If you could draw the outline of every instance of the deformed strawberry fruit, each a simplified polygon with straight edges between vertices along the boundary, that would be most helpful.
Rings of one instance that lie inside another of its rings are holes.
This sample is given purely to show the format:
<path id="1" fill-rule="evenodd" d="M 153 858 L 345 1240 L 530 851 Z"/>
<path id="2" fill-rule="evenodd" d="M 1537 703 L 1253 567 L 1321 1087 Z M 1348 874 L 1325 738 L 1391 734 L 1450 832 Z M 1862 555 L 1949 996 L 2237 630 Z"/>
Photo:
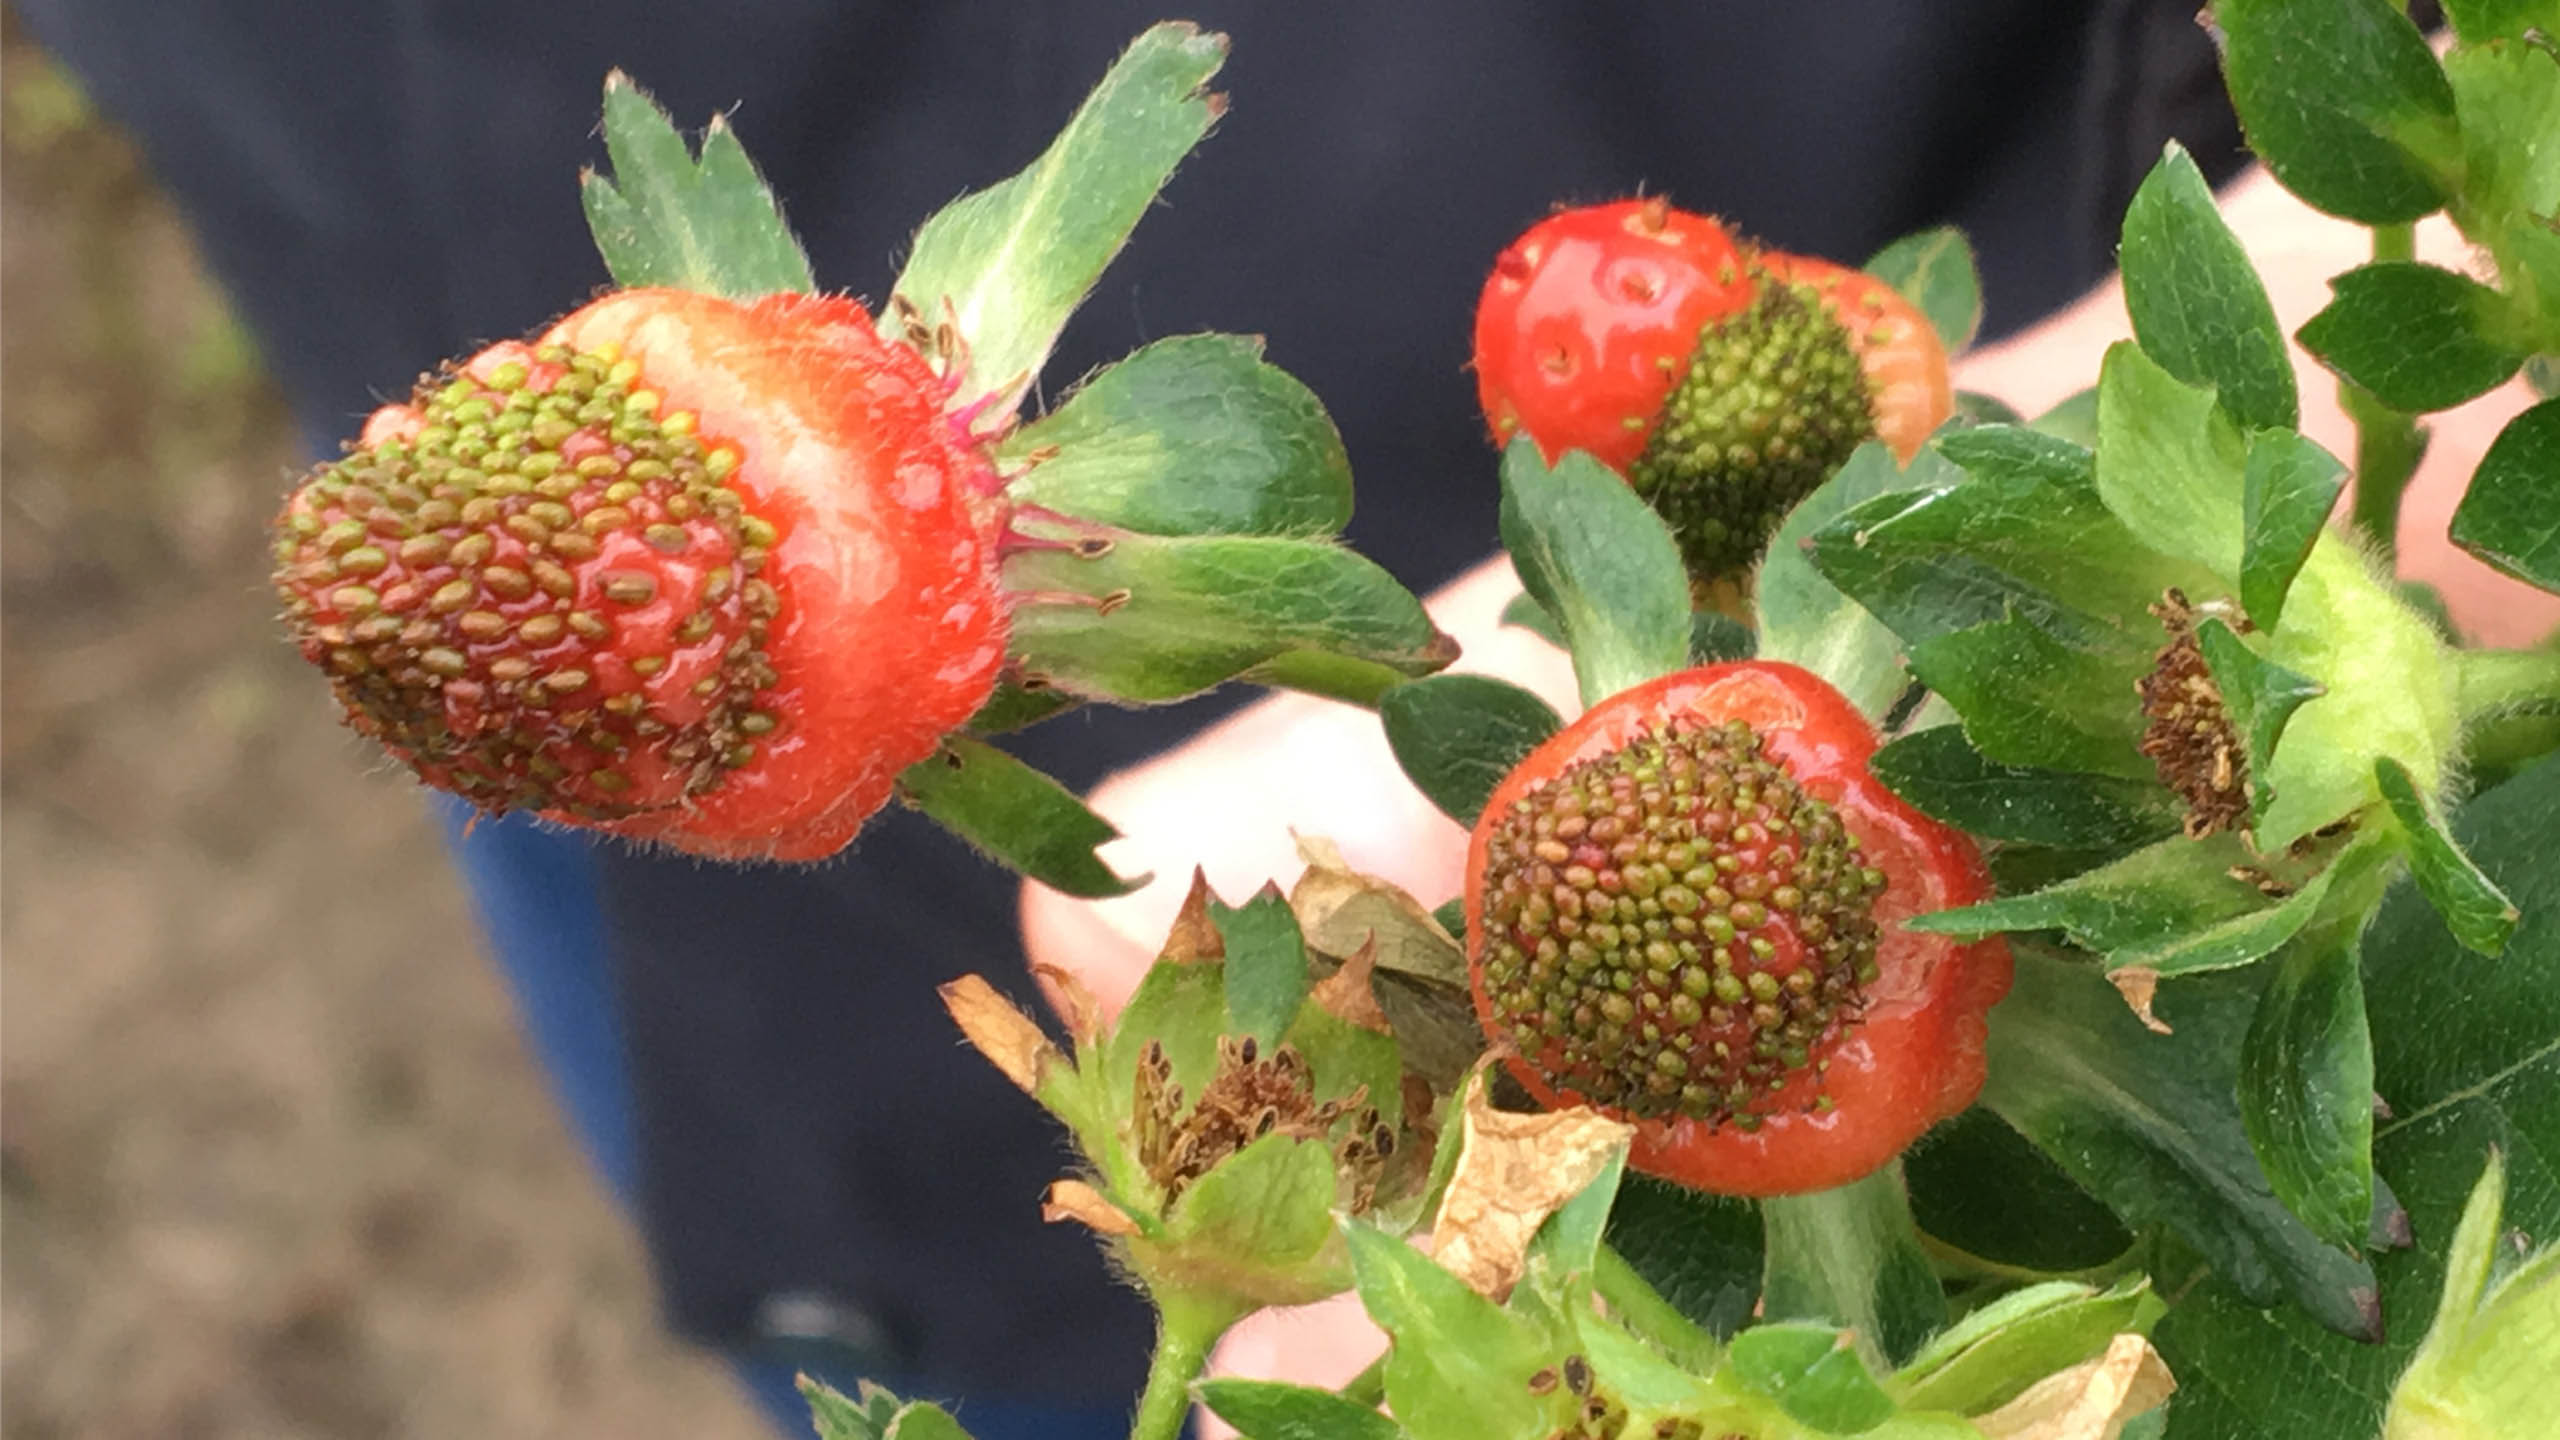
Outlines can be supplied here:
<path id="1" fill-rule="evenodd" d="M 840 850 L 890 794 L 895 777 L 969 717 L 992 691 L 1008 632 L 995 564 L 1005 514 L 996 477 L 962 420 L 944 410 L 949 387 L 913 349 L 883 339 L 856 301 L 781 293 L 746 304 L 682 291 L 639 289 L 604 296 L 527 343 L 498 343 L 376 413 L 345 457 L 318 467 L 290 497 L 278 521 L 276 582 L 299 648 L 329 673 L 352 726 L 382 742 L 426 779 L 492 813 L 524 809 L 709 856 L 810 859 Z"/>
<path id="2" fill-rule="evenodd" d="M 1882 1166 L 1931 1126 L 1968 1106 L 1982 1083 L 1987 1011 L 2008 989 L 2010 957 L 1997 941 L 1969 945 L 1901 928 L 1903 918 L 1986 897 L 1989 881 L 1969 840 L 1912 810 L 1867 773 L 1875 732 L 1846 700 L 1810 672 L 1778 662 L 1743 662 L 1684 672 L 1611 697 L 1533 752 L 1495 791 L 1472 834 L 1465 898 L 1476 1012 L 1517 1078 L 1546 1105 L 1588 1103 L 1637 1124 L 1630 1161 L 1639 1169 L 1703 1189 L 1742 1196 L 1799 1193 L 1843 1184 Z"/>

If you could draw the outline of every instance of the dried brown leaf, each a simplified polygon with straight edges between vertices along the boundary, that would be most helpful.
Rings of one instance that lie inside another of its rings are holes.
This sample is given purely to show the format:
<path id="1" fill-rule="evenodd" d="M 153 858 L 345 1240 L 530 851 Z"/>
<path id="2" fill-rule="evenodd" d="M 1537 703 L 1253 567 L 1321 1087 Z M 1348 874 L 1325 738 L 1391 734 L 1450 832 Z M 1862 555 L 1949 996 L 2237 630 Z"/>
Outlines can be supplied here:
<path id="1" fill-rule="evenodd" d="M 2129 1421 L 2165 1403 L 2177 1385 L 2162 1358 L 2139 1333 L 2118 1334 L 2101 1356 L 2046 1377 L 1996 1410 L 1973 1420 L 1989 1440 L 2117 1440 Z"/>
<path id="2" fill-rule="evenodd" d="M 1526 1115 L 1496 1110 L 1482 1085 L 1471 1087 L 1461 1117 L 1462 1148 L 1434 1223 L 1436 1259 L 1479 1292 L 1500 1300 L 1520 1276 L 1531 1237 L 1550 1214 L 1594 1179 L 1634 1132 L 1633 1127 L 1585 1107 Z"/>
<path id="3" fill-rule="evenodd" d="M 1309 998 L 1328 1013 L 1352 1025 L 1378 1033 L 1392 1035 L 1394 1030 L 1378 1001 L 1373 984 L 1376 948 L 1374 942 L 1361 945 L 1333 974 L 1311 988 Z"/>
<path id="4" fill-rule="evenodd" d="M 2142 966 L 2127 966 L 2109 972 L 2107 977 L 2115 986 L 2143 1025 L 2154 1033 L 2166 1035 L 2172 1033 L 2172 1028 L 2154 1014 L 2152 1007 L 2161 977 L 2155 969 Z"/>
<path id="5" fill-rule="evenodd" d="M 1309 946 L 1325 955 L 1350 956 L 1374 944 L 1377 966 L 1463 988 L 1467 985 L 1466 958 L 1460 945 L 1411 894 L 1383 879 L 1351 870 L 1332 841 L 1319 836 L 1296 836 L 1299 853 L 1307 868 L 1289 894 L 1290 904 Z"/>
<path id="6" fill-rule="evenodd" d="M 971 973 L 938 988 L 947 1009 L 971 1045 L 1025 1092 L 1036 1094 L 1046 1066 L 1061 1054 L 1031 1019 L 980 976 Z"/>
<path id="7" fill-rule="evenodd" d="M 1049 1223 L 1072 1221 L 1083 1224 L 1100 1234 L 1118 1237 L 1139 1234 L 1137 1223 L 1089 1183 L 1075 1179 L 1063 1179 L 1053 1183 L 1042 1205 L 1042 1219 Z"/>
<path id="8" fill-rule="evenodd" d="M 1210 904 L 1219 898 L 1206 879 L 1205 870 L 1196 867 L 1190 888 L 1159 953 L 1159 960 L 1168 963 L 1189 963 L 1224 960 L 1224 941 L 1210 913 Z"/>

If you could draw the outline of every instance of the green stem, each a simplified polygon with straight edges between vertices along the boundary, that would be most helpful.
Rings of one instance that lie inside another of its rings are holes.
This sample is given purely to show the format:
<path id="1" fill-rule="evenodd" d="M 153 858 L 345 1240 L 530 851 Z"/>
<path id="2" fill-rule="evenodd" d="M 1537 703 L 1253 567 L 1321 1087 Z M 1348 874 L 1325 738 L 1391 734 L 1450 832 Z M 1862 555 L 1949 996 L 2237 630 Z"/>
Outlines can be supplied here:
<path id="1" fill-rule="evenodd" d="M 2517 711 L 2545 712 L 2560 709 L 2560 650 L 2539 648 L 2526 650 L 2468 650 L 2455 652 L 2458 706 L 2466 724 Z"/>
<path id="2" fill-rule="evenodd" d="M 1190 1385 L 1199 1376 L 1216 1341 L 1238 1316 L 1232 1305 L 1205 1305 L 1181 1296 L 1159 1296 L 1159 1330 L 1148 1378 L 1130 1429 L 1130 1440 L 1178 1440 L 1193 1403 Z"/>
<path id="3" fill-rule="evenodd" d="M 1859 1349 L 1880 1372 L 1889 1370 L 1946 1320 L 1944 1295 L 1912 1219 L 1899 1161 L 1863 1179 L 1826 1191 L 1762 1201 L 1765 1234 L 1764 1313 L 1771 1320 L 1801 1319 L 1840 1325 L 1854 1332 Z"/>
<path id="4" fill-rule="evenodd" d="M 2426 434 L 2413 415 L 2389 407 L 2368 392 L 2342 379 L 2339 383 L 2340 404 L 2355 425 L 2355 493 L 2352 511 L 2354 525 L 2384 558 L 2393 554 L 2402 498 L 2426 447 Z M 2414 228 L 2410 224 L 2375 226 L 2371 250 L 2376 261 L 2414 259 Z"/>
<path id="5" fill-rule="evenodd" d="M 1662 1347 L 1672 1359 L 1702 1374 L 1711 1368 L 1718 1349 L 1716 1340 L 1658 1292 L 1627 1260 L 1605 1242 L 1599 1249 L 1593 1278 L 1596 1290 L 1619 1320 L 1639 1335 Z"/>
<path id="6" fill-rule="evenodd" d="M 1337 1392 L 1340 1397 L 1354 1403 L 1373 1408 L 1383 1402 L 1385 1395 L 1385 1371 L 1390 1351 L 1382 1353 L 1358 1374 L 1341 1386 Z"/>

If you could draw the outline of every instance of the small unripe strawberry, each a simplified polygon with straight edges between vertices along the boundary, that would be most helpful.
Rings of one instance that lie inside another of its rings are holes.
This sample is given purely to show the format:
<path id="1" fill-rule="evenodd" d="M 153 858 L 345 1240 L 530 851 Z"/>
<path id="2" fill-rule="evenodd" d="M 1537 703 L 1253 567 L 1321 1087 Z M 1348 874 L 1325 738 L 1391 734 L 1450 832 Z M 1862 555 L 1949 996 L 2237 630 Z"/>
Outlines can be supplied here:
<path id="1" fill-rule="evenodd" d="M 894 778 L 985 701 L 1003 657 L 1007 614 L 996 583 L 997 483 L 980 449 L 942 407 L 947 388 L 912 349 L 883 340 L 855 301 L 781 294 L 748 304 L 660 289 L 606 295 L 530 342 L 496 344 L 375 414 L 348 455 L 314 470 L 278 517 L 276 582 L 300 649 L 329 673 L 352 727 L 381 741 L 428 780 L 493 813 L 524 809 L 711 856 L 811 859 L 839 850 L 889 795 Z"/>

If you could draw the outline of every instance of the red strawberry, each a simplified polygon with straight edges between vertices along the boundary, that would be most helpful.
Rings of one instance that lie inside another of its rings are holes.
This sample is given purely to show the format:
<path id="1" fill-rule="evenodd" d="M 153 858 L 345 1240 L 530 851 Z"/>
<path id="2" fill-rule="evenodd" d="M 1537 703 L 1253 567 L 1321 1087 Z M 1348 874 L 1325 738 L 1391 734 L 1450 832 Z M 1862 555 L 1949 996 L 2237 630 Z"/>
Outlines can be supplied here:
<path id="1" fill-rule="evenodd" d="M 379 739 L 427 779 L 494 813 L 521 808 L 710 856 L 812 859 L 838 851 L 887 799 L 898 772 L 926 755 L 990 695 L 1008 634 L 995 560 L 1005 511 L 985 455 L 943 404 L 948 388 L 913 350 L 883 339 L 856 301 L 780 294 L 748 304 L 664 289 L 608 294 L 528 343 L 499 343 L 375 414 L 347 457 L 316 469 L 279 518 L 277 583 L 304 655 L 328 669 L 353 727 Z"/>

